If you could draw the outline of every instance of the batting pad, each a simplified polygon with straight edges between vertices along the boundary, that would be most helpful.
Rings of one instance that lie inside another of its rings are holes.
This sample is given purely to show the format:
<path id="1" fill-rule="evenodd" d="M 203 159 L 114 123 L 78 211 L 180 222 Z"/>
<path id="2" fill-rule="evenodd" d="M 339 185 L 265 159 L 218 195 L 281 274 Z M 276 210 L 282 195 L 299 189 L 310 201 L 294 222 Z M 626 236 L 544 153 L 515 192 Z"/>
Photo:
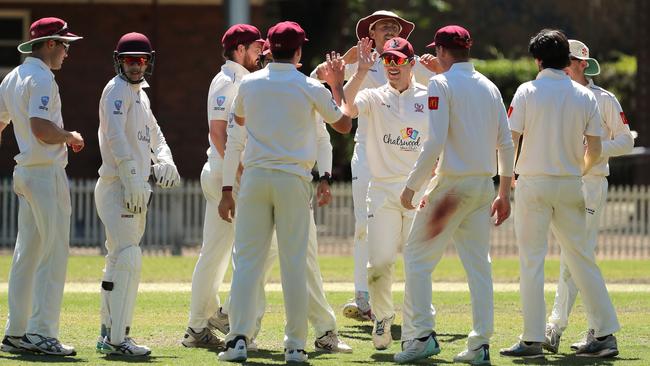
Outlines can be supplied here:
<path id="1" fill-rule="evenodd" d="M 117 345 L 124 341 L 127 326 L 129 326 L 132 319 L 140 278 L 142 259 L 141 249 L 137 246 L 129 246 L 121 251 L 118 255 L 113 271 L 113 287 L 112 291 L 107 291 L 110 317 L 110 343 Z"/>

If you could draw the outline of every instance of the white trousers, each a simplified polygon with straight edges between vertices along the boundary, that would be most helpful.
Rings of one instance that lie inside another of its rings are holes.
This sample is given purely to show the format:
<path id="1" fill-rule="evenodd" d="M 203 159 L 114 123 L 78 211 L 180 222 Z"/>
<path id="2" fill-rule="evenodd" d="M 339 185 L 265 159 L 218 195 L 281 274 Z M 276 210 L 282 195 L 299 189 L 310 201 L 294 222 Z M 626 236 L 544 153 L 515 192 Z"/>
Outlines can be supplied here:
<path id="1" fill-rule="evenodd" d="M 608 185 L 607 179 L 603 176 L 584 176 L 582 179 L 583 184 L 582 189 L 584 197 L 586 209 L 587 247 L 588 250 L 595 251 L 597 244 L 600 219 L 607 199 Z M 550 316 L 547 321 L 555 326 L 561 333 L 565 330 L 568 324 L 568 318 L 570 314 L 578 293 L 578 289 L 567 266 L 566 259 L 564 252 L 562 251 L 560 257 L 560 275 L 553 308 Z M 552 225 L 552 230 L 556 236 L 556 228 Z"/>
<path id="2" fill-rule="evenodd" d="M 94 194 L 98 215 L 104 225 L 106 236 L 105 246 L 107 251 L 102 281 L 112 282 L 116 264 L 119 254 L 125 249 L 132 246 L 139 246 L 145 230 L 146 222 L 147 207 L 145 204 L 143 213 L 135 214 L 127 210 L 123 202 L 123 187 L 119 178 L 104 178 L 100 177 L 97 182 Z M 102 298 L 100 312 L 102 325 L 109 327 L 110 322 L 110 312 L 106 302 L 108 294 L 106 290 L 102 289 Z M 126 327 L 131 327 L 133 313 L 133 309 L 126 309 L 129 317 L 126 322 Z M 121 329 L 120 336 L 110 338 L 116 343 L 121 343 Z M 138 278 L 134 281 L 139 283 L 139 273 L 133 273 Z M 131 286 L 131 284 L 114 284 L 118 286 Z"/>
<path id="3" fill-rule="evenodd" d="M 594 250 L 588 246 L 586 232 L 585 202 L 582 190 L 582 180 L 578 177 L 520 176 L 515 193 L 515 232 L 519 248 L 520 264 L 520 284 L 521 300 L 524 319 L 524 330 L 520 340 L 532 342 L 543 342 L 545 338 L 544 263 L 547 250 L 547 238 L 549 226 L 553 226 L 568 268 L 583 298 L 587 312 L 589 327 L 595 330 L 595 336 L 599 337 L 613 333 L 620 328 L 616 314 L 600 271 L 595 262 Z"/>
<path id="4" fill-rule="evenodd" d="M 49 337 L 58 337 L 60 312 L 66 274 L 69 246 L 71 205 L 68 181 L 64 168 L 59 166 L 50 166 L 15 167 L 13 177 L 14 190 L 19 200 L 18 231 L 11 269 L 9 274 L 8 295 L 9 312 L 6 325 L 5 334 L 9 336 L 21 336 L 27 333 L 34 333 Z"/>
<path id="5" fill-rule="evenodd" d="M 196 329 L 201 329 L 207 326 L 209 318 L 213 316 L 221 306 L 218 290 L 222 283 L 231 258 L 234 236 L 234 225 L 221 219 L 218 212 L 218 206 L 222 196 L 222 161 L 218 159 L 211 159 L 204 165 L 201 175 L 201 185 L 206 202 L 206 206 L 203 227 L 203 241 L 200 253 L 192 277 L 192 290 L 191 295 L 189 327 Z"/>
<path id="6" fill-rule="evenodd" d="M 238 212 L 236 218 L 233 263 L 234 267 L 230 306 L 230 332 L 225 339 L 229 341 L 241 334 L 252 340 L 255 332 L 256 306 L 259 302 L 259 287 L 264 275 L 264 264 L 268 257 L 271 235 L 275 224 L 277 234 L 286 319 L 284 344 L 286 349 L 305 349 L 307 332 L 308 304 L 306 273 L 307 252 L 309 236 L 310 204 L 313 193 L 311 183 L 296 175 L 276 170 L 251 167 L 245 170 L 242 179 L 242 184 L 238 198 Z"/>
<path id="7" fill-rule="evenodd" d="M 433 188 L 425 199 L 425 206 L 418 209 L 404 250 L 406 279 L 402 335 L 402 341 L 428 336 L 435 328 L 435 312 L 431 312 L 432 290 L 432 273 L 442 257 L 449 242 L 453 241 L 467 275 L 471 298 L 473 326 L 468 338 L 468 348 L 474 349 L 483 344 L 488 344 L 493 331 L 493 290 L 491 270 L 491 260 L 489 255 L 490 209 L 492 200 L 495 194 L 492 178 L 483 176 L 451 177 L 447 176 L 436 176 L 431 184 Z M 441 233 L 432 238 L 429 229 L 433 213 L 438 203 L 449 196 L 458 199 L 458 205 Z"/>
<path id="8" fill-rule="evenodd" d="M 412 224 L 415 211 L 405 209 L 401 204 L 399 197 L 406 182 L 380 182 L 372 180 L 369 187 L 367 204 L 368 208 L 368 241 L 369 245 L 368 280 L 368 285 L 370 296 L 370 303 L 376 319 L 381 320 L 395 315 L 391 289 L 393 282 L 395 261 L 398 255 L 398 251 L 406 241 Z M 415 193 L 414 202 L 419 202 L 423 194 Z"/>
<path id="9" fill-rule="evenodd" d="M 366 157 L 365 147 L 355 144 L 354 153 L 351 161 L 353 205 L 355 220 L 354 247 L 353 253 L 354 261 L 354 281 L 355 291 L 359 291 L 368 292 L 368 273 L 367 269 L 369 252 L 367 233 L 367 200 L 368 188 L 370 180 L 370 174 Z"/>

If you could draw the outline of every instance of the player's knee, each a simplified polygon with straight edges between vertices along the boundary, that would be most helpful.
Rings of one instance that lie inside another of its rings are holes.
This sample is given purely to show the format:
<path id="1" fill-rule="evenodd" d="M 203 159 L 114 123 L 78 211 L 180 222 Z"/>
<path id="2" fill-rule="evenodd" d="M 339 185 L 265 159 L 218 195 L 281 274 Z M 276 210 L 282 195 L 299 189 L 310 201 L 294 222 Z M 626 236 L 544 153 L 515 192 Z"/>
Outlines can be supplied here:
<path id="1" fill-rule="evenodd" d="M 128 246 L 120 251 L 117 255 L 117 259 L 115 265 L 115 270 L 124 270 L 135 273 L 139 273 L 141 269 L 142 259 L 142 254 L 140 246 L 135 246 L 131 245 L 133 246 Z"/>

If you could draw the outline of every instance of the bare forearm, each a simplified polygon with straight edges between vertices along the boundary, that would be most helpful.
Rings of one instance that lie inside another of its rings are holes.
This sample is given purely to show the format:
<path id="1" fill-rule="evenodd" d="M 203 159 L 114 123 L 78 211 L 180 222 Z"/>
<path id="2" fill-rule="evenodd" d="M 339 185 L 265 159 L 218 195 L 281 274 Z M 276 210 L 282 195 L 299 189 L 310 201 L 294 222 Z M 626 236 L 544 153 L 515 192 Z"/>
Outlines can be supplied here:
<path id="1" fill-rule="evenodd" d="M 71 133 L 57 126 L 50 121 L 36 117 L 32 117 L 30 120 L 30 126 L 32 131 L 36 138 L 43 142 L 47 144 L 59 144 L 66 143 L 71 136 Z"/>
<path id="2" fill-rule="evenodd" d="M 348 81 L 344 87 L 344 91 L 345 99 L 349 102 L 354 103 L 355 98 L 367 73 L 367 71 L 362 70 L 358 70 Z"/>
<path id="3" fill-rule="evenodd" d="M 498 196 L 504 198 L 509 199 L 511 190 L 511 186 L 513 177 L 511 176 L 500 176 L 499 178 L 500 182 L 499 183 Z"/>

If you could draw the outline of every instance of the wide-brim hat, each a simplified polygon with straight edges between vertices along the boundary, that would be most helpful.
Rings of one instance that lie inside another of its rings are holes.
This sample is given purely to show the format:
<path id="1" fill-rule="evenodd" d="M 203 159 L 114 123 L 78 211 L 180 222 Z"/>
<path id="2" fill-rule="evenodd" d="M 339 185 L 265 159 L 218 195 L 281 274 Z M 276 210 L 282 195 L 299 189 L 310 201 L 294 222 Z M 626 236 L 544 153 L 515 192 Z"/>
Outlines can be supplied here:
<path id="1" fill-rule="evenodd" d="M 70 32 L 69 32 L 67 23 L 61 19 L 53 17 L 48 17 L 46 18 L 42 18 L 34 22 L 30 27 L 30 40 L 21 44 L 17 47 L 19 52 L 24 53 L 32 53 L 32 46 L 36 43 L 52 39 L 62 41 L 71 42 L 84 38 Z"/>
<path id="2" fill-rule="evenodd" d="M 600 74 L 600 66 L 597 60 L 589 57 L 590 55 L 589 49 L 583 42 L 576 40 L 570 39 L 569 42 L 570 53 L 570 57 L 586 61 L 588 65 L 586 69 L 584 70 L 584 74 L 588 76 L 594 76 Z"/>
<path id="3" fill-rule="evenodd" d="M 401 25 L 401 30 L 398 36 L 402 38 L 407 39 L 415 28 L 415 24 L 404 19 L 392 12 L 384 10 L 380 10 L 359 20 L 356 26 L 356 33 L 359 40 L 363 38 L 369 37 L 370 28 L 377 22 L 384 19 L 392 19 L 397 21 Z"/>

